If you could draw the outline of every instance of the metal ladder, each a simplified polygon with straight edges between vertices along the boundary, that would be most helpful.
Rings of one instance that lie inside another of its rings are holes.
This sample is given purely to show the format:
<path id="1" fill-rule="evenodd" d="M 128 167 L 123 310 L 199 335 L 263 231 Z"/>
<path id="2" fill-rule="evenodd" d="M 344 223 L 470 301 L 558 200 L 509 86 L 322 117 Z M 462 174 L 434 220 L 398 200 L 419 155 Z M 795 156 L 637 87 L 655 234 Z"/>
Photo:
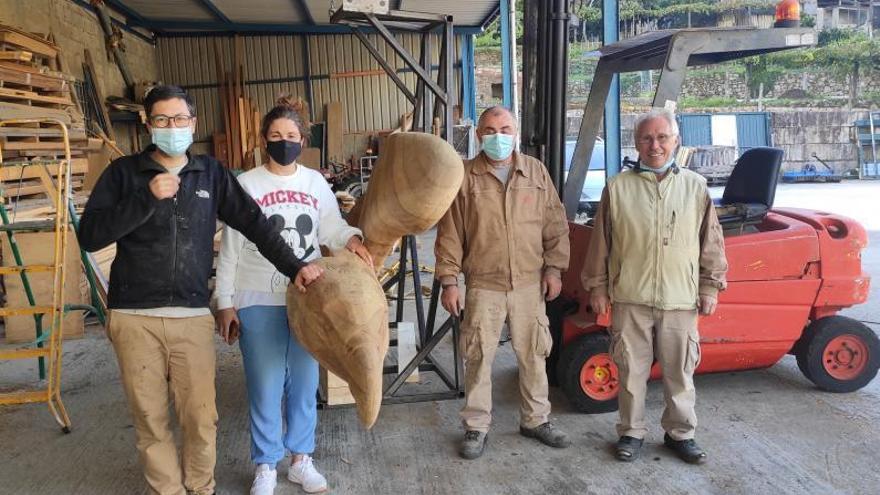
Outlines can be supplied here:
<path id="1" fill-rule="evenodd" d="M 22 390 L 0 394 L 0 405 L 46 402 L 50 411 L 65 433 L 70 433 L 71 422 L 61 399 L 60 392 L 64 312 L 75 309 L 95 309 L 87 306 L 65 306 L 64 291 L 67 269 L 66 254 L 70 221 L 71 173 L 71 155 L 68 129 L 63 122 L 53 119 L 19 119 L 0 121 L 0 127 L 7 125 L 36 124 L 53 125 L 60 129 L 64 147 L 64 158 L 23 163 L 18 165 L 35 167 L 42 186 L 52 202 L 55 213 L 52 220 L 14 222 L 10 220 L 6 205 L 0 202 L 0 230 L 6 233 L 14 260 L 4 260 L 8 266 L 0 266 L 0 275 L 20 275 L 29 306 L 0 308 L 0 316 L 33 315 L 35 324 L 35 340 L 27 345 L 15 347 L 0 347 L 0 360 L 38 359 L 41 379 L 45 377 L 45 384 L 30 390 Z M 53 263 L 49 265 L 29 265 L 24 262 L 15 239 L 16 232 L 53 232 Z M 52 303 L 48 305 L 37 305 L 27 274 L 36 272 L 53 273 Z M 58 166 L 54 181 L 48 165 Z M 2 153 L 0 149 L 0 166 L 3 166 Z M 44 330 L 44 323 L 47 318 L 49 326 Z"/>

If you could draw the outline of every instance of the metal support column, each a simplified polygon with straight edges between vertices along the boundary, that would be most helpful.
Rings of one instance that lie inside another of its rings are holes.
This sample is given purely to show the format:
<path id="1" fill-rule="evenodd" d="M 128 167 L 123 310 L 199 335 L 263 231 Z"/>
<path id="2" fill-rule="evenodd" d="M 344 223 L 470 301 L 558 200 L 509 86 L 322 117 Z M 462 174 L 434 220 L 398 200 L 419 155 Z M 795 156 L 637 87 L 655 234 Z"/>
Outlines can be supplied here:
<path id="1" fill-rule="evenodd" d="M 511 26 L 510 20 L 511 16 L 511 5 L 513 0 L 500 0 L 500 8 L 499 15 L 501 39 L 502 63 L 502 75 L 503 105 L 509 109 L 514 109 L 513 86 L 513 78 L 515 70 L 513 63 L 513 57 L 511 44 L 512 32 L 515 28 Z"/>
<path id="2" fill-rule="evenodd" d="M 314 100 L 313 87 L 311 75 L 311 51 L 308 35 L 303 35 L 300 37 L 302 45 L 304 64 L 304 81 L 306 92 L 306 96 L 309 107 L 309 119 L 313 122 L 315 118 L 314 111 Z"/>
<path id="3" fill-rule="evenodd" d="M 619 76 L 615 74 L 612 79 L 604 107 L 605 151 L 605 158 L 606 180 L 617 174 L 620 170 L 621 165 L 620 136 L 620 91 Z M 603 0 L 602 6 L 603 12 L 603 44 L 607 45 L 618 41 L 619 35 L 619 0 Z M 584 114 L 583 119 L 588 118 L 588 114 Z"/>
<path id="4" fill-rule="evenodd" d="M 461 43 L 462 87 L 462 113 L 463 117 L 475 122 L 477 117 L 476 112 L 476 94 L 475 92 L 476 88 L 474 60 L 474 35 L 461 35 Z"/>

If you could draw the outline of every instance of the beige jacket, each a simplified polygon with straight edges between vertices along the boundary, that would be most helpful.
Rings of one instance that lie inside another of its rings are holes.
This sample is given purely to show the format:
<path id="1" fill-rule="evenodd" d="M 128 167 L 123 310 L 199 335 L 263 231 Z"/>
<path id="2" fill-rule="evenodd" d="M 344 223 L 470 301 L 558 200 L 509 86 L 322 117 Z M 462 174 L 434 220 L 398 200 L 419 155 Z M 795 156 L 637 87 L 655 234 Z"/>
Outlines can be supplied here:
<path id="1" fill-rule="evenodd" d="M 559 275 L 568 268 L 569 258 L 568 226 L 562 205 L 545 167 L 537 159 L 515 152 L 507 185 L 503 184 L 492 172 L 492 167 L 481 154 L 465 163 L 465 174 L 461 188 L 453 203 L 438 225 L 435 248 L 436 262 L 436 274 L 444 284 L 454 283 L 460 273 L 464 273 L 468 287 L 502 291 L 508 291 L 540 282 L 543 272 Z"/>
<path id="2" fill-rule="evenodd" d="M 703 177 L 691 171 L 682 168 L 678 173 L 669 173 L 661 181 L 651 172 L 625 171 L 610 180 L 604 192 L 596 218 L 587 258 L 582 273 L 583 288 L 592 291 L 606 291 L 614 302 L 646 305 L 665 310 L 695 309 L 699 295 L 717 296 L 718 291 L 726 287 L 726 272 L 728 267 L 724 251 L 723 234 Z"/>

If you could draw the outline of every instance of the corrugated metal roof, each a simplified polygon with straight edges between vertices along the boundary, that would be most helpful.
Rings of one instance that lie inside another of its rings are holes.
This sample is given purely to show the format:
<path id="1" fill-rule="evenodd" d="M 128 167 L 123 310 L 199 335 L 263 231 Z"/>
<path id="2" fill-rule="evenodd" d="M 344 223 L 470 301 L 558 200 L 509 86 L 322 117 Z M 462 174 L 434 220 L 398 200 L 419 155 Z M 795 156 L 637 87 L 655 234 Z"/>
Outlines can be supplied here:
<path id="1" fill-rule="evenodd" d="M 347 35 L 281 35 L 241 37 L 244 91 L 255 103 L 259 112 L 264 113 L 272 107 L 278 96 L 289 93 L 307 99 L 304 42 L 308 43 L 311 56 L 310 72 L 313 92 L 312 109 L 315 121 L 323 121 L 325 104 L 332 101 L 341 101 L 346 113 L 345 130 L 349 133 L 391 129 L 397 126 L 401 115 L 412 110 L 411 105 L 355 36 Z M 232 70 L 234 38 L 226 36 L 159 38 L 158 43 L 161 77 L 165 83 L 181 85 L 194 97 L 198 109 L 197 140 L 209 140 L 213 131 L 223 129 L 222 116 L 215 52 L 219 51 L 225 70 Z M 416 74 L 405 70 L 405 62 L 376 34 L 366 35 L 414 93 L 416 86 Z M 419 34 L 399 33 L 396 38 L 418 59 L 420 52 Z M 439 64 L 440 35 L 433 35 L 431 43 L 432 63 Z M 460 68 L 456 68 L 454 80 L 454 99 L 457 103 L 461 85 Z M 456 36 L 455 62 L 460 63 L 460 39 Z"/>
<path id="2" fill-rule="evenodd" d="M 460 25 L 477 26 L 482 24 L 492 13 L 498 6 L 499 1 L 492 2 L 469 0 L 447 0 L 443 1 L 427 0 L 401 0 L 400 5 L 400 10 L 405 10 L 418 12 L 447 13 L 453 15 L 455 20 L 455 24 Z"/>
<path id="3" fill-rule="evenodd" d="M 228 0 L 211 0 L 216 7 L 228 18 L 233 22 L 248 23 L 305 23 L 310 22 L 299 9 L 294 8 L 294 0 L 262 0 L 256 1 Z"/>
<path id="4" fill-rule="evenodd" d="M 303 32 L 303 28 L 340 27 L 329 23 L 331 4 L 339 8 L 341 0 L 289 0 L 106 0 L 108 6 L 126 15 L 128 24 L 153 30 L 162 33 L 199 32 L 207 31 L 220 32 Z M 500 0 L 398 0 L 390 5 L 399 10 L 452 15 L 456 26 L 480 28 L 498 9 Z"/>
<path id="5" fill-rule="evenodd" d="M 180 20 L 201 21 L 212 21 L 214 18 L 211 13 L 196 1 L 190 0 L 123 0 L 125 1 L 117 0 L 117 2 L 124 5 L 145 18 L 156 18 Z"/>

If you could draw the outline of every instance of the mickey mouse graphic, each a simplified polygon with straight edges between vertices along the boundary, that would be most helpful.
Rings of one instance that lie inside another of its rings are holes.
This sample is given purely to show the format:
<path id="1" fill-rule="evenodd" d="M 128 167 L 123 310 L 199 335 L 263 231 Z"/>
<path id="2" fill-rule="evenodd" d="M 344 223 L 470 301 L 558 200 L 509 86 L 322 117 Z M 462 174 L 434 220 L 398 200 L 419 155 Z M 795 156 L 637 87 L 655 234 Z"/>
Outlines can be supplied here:
<path id="1" fill-rule="evenodd" d="M 302 260 L 306 260 L 315 251 L 315 247 L 310 241 L 314 230 L 314 224 L 311 217 L 306 214 L 301 214 L 295 219 L 293 228 L 286 226 L 283 216 L 276 214 L 268 218 L 274 230 L 279 233 L 288 245 L 293 249 L 296 256 Z M 289 279 L 285 276 L 276 270 L 271 279 L 272 289 L 274 291 L 287 285 Z"/>
<path id="2" fill-rule="evenodd" d="M 315 230 L 312 218 L 307 214 L 301 214 L 297 216 L 292 227 L 288 227 L 283 216 L 279 214 L 273 214 L 268 219 L 272 231 L 282 237 L 298 258 L 304 261 L 315 251 L 315 247 L 311 240 Z M 280 272 L 276 270 L 271 279 L 271 286 L 270 290 L 273 292 L 288 285 L 289 279 Z M 248 241 L 245 248 L 255 250 L 257 247 Z"/>

